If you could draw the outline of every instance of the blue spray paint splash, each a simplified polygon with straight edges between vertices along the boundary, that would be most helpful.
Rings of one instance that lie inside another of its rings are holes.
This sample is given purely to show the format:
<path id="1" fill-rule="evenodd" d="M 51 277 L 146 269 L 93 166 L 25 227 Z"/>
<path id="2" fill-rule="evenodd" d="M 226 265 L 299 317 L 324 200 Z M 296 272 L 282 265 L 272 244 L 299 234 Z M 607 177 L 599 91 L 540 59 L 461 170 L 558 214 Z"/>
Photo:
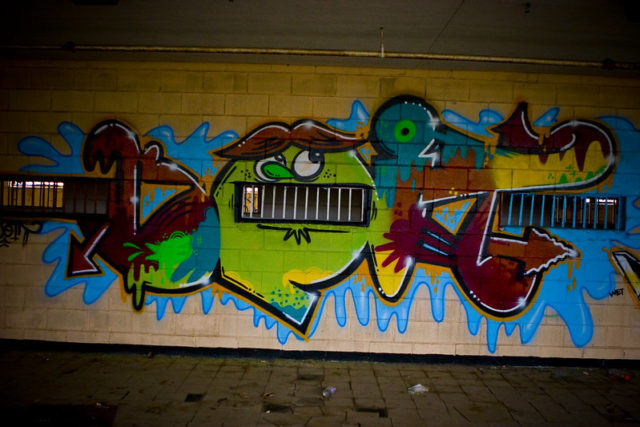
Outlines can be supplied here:
<path id="1" fill-rule="evenodd" d="M 327 124 L 337 129 L 345 131 L 354 132 L 360 127 L 367 123 L 369 118 L 369 114 L 364 107 L 360 101 L 356 100 L 352 104 L 351 112 L 349 118 L 345 119 L 331 119 L 327 120 Z"/>
<path id="2" fill-rule="evenodd" d="M 481 110 L 477 121 L 472 121 L 457 113 L 451 110 L 442 110 L 442 116 L 444 120 L 454 126 L 455 126 L 464 131 L 483 136 L 490 137 L 494 136 L 486 129 L 503 121 L 503 116 L 494 110 L 486 109 Z"/>
<path id="3" fill-rule="evenodd" d="M 75 174 L 84 174 L 81 162 L 81 153 L 82 145 L 85 135 L 76 125 L 69 122 L 62 122 L 58 127 L 58 131 L 70 149 L 70 154 L 63 154 L 56 150 L 50 142 L 38 137 L 26 137 L 19 141 L 18 146 L 19 151 L 25 155 L 37 158 L 41 163 L 36 163 L 21 168 L 21 171 L 42 173 Z"/>
<path id="4" fill-rule="evenodd" d="M 145 134 L 162 142 L 163 142 L 166 150 L 166 156 L 179 161 L 190 169 L 200 177 L 208 175 L 212 176 L 216 174 L 218 170 L 212 163 L 211 159 L 202 155 L 228 144 L 238 138 L 238 134 L 230 130 L 225 131 L 207 141 L 207 136 L 210 126 L 208 122 L 204 122 L 190 135 L 183 142 L 178 142 L 171 127 L 165 125 L 156 127 Z"/>

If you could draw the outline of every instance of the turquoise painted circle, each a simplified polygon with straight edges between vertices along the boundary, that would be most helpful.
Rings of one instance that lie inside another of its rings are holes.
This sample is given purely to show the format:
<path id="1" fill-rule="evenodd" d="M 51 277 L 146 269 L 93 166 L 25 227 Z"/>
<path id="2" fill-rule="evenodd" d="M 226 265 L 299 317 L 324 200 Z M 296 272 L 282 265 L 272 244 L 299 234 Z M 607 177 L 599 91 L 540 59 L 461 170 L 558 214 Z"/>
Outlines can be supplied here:
<path id="1" fill-rule="evenodd" d="M 407 142 L 411 140 L 415 136 L 416 132 L 416 126 L 414 122 L 410 120 L 405 119 L 398 122 L 394 129 L 394 133 L 395 139 L 399 142 Z"/>

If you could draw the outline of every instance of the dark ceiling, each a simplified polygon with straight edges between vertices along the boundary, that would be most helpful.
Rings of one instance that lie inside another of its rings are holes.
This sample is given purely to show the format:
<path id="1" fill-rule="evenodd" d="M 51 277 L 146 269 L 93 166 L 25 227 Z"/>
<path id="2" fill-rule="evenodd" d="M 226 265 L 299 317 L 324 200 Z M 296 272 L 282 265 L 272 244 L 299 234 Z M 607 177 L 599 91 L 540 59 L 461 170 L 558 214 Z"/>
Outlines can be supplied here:
<path id="1" fill-rule="evenodd" d="M 329 56 L 279 56 L 190 53 L 72 52 L 60 49 L 65 44 L 111 46 L 175 46 L 244 48 L 322 49 L 379 52 L 383 41 L 385 52 L 432 53 L 602 62 L 609 66 L 623 63 L 636 69 L 640 62 L 640 24 L 638 20 L 638 2 L 630 0 L 266 0 L 21 0 L 4 3 L 0 29 L 4 46 L 20 45 L 20 49 L 3 49 L 4 56 L 19 57 L 113 59 L 162 59 L 361 66 L 529 70 L 562 71 L 572 67 L 536 66 L 383 58 L 344 58 Z M 49 45 L 51 49 L 37 50 L 24 48 L 36 45 Z"/>

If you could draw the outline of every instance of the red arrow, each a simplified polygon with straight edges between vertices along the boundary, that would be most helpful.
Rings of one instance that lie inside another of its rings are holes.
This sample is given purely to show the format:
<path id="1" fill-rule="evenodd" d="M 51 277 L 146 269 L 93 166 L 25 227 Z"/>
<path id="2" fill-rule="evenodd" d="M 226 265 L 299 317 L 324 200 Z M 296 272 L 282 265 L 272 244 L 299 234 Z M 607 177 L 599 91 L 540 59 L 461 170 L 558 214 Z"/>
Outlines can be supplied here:
<path id="1" fill-rule="evenodd" d="M 72 234 L 69 250 L 69 262 L 67 268 L 67 275 L 70 276 L 98 274 L 103 273 L 100 268 L 92 259 L 95 248 L 106 232 L 109 227 L 109 223 L 105 223 L 101 227 L 93 236 L 90 240 L 80 243 L 76 236 Z"/>

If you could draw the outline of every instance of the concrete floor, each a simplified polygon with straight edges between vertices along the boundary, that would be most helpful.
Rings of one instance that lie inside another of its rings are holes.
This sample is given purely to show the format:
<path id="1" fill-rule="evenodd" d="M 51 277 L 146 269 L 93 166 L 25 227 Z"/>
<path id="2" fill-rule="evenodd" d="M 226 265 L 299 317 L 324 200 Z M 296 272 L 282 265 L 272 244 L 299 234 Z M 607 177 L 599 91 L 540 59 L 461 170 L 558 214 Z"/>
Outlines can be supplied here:
<path id="1" fill-rule="evenodd" d="M 206 356 L 113 352 L 14 350 L 5 348 L 0 350 L 0 407 L 5 419 L 17 420 L 15 425 L 221 426 L 277 425 L 334 426 L 408 426 L 474 424 L 507 425 L 601 425 L 640 424 L 640 371 L 581 367 L 528 367 L 484 365 L 354 362 L 241 358 L 222 358 Z M 409 394 L 408 388 L 420 383 L 429 390 L 418 394 Z M 333 385 L 337 390 L 331 398 L 323 400 L 322 389 Z"/>

